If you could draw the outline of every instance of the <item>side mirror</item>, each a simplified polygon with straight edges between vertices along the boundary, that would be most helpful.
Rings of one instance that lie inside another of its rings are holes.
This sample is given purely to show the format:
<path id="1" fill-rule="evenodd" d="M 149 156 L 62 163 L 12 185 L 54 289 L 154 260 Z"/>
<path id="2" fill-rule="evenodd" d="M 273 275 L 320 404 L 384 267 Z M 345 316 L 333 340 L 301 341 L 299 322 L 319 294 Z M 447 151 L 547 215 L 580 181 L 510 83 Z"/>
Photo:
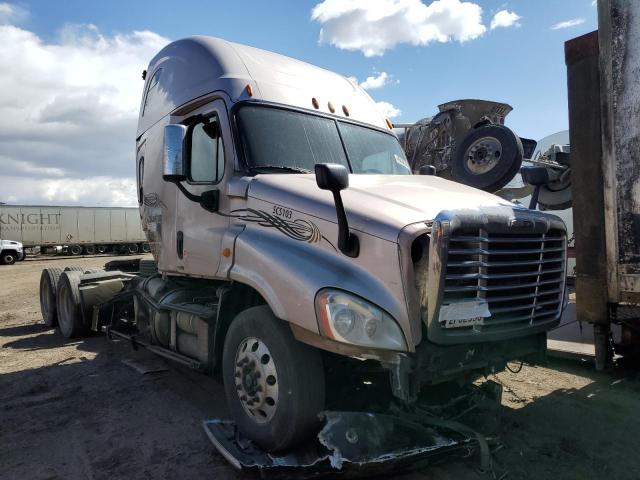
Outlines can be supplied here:
<path id="1" fill-rule="evenodd" d="M 550 181 L 548 173 L 546 168 L 542 166 L 526 166 L 521 168 L 521 174 L 523 182 L 526 184 L 534 186 L 541 186 L 546 184 Z"/>
<path id="2" fill-rule="evenodd" d="M 218 211 L 219 205 L 219 190 L 204 191 L 201 195 L 196 195 L 188 191 L 181 182 L 186 181 L 186 173 L 184 157 L 184 143 L 187 133 L 187 127 L 179 124 L 170 124 L 165 126 L 164 131 L 164 139 L 163 180 L 174 183 L 181 192 L 190 200 L 199 204 L 206 210 L 210 212 L 214 212 Z"/>
<path id="3" fill-rule="evenodd" d="M 537 208 L 538 201 L 540 190 L 542 186 L 548 184 L 550 180 L 548 172 L 546 168 L 541 166 L 528 166 L 520 168 L 523 183 L 534 186 L 534 190 L 531 196 L 529 207 L 529 209 L 533 209 Z"/>
<path id="4" fill-rule="evenodd" d="M 354 233 L 350 232 L 347 219 L 340 192 L 348 187 L 349 183 L 349 172 L 343 165 L 326 163 L 327 164 L 315 164 L 316 183 L 320 189 L 331 191 L 333 194 L 338 223 L 338 248 L 344 254 L 350 257 L 357 257 L 359 254 L 359 239 Z"/>
<path id="5" fill-rule="evenodd" d="M 164 127 L 164 149 L 163 172 L 163 178 L 165 181 L 178 182 L 186 180 L 185 165 L 184 166 L 183 150 L 184 140 L 187 133 L 187 126 L 176 124 L 169 124 Z"/>
<path id="6" fill-rule="evenodd" d="M 316 181 L 319 188 L 324 190 L 328 190 L 333 192 L 347 189 L 349 184 L 348 171 L 345 166 L 337 164 L 325 163 L 327 164 L 316 164 L 315 167 Z"/>
<path id="7" fill-rule="evenodd" d="M 435 176 L 436 174 L 436 170 L 435 166 L 431 165 L 424 165 L 419 168 L 418 174 L 419 172 L 419 175 L 430 175 Z"/>

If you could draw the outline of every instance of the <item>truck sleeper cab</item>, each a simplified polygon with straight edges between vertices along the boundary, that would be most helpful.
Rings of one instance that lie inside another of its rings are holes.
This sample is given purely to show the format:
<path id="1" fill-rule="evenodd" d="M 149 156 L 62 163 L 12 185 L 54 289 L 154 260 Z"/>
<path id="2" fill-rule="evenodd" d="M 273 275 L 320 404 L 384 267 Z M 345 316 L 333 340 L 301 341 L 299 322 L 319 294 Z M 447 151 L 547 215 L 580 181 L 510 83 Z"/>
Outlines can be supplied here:
<path id="1" fill-rule="evenodd" d="M 65 286 L 77 281 L 83 322 L 65 330 L 74 336 L 87 326 L 136 339 L 160 353 L 210 371 L 220 368 L 230 409 L 242 432 L 267 450 L 282 450 L 295 444 L 314 428 L 334 379 L 325 367 L 329 357 L 364 360 L 388 370 L 392 394 L 405 402 L 415 401 L 422 386 L 502 370 L 509 360 L 544 354 L 546 331 L 558 324 L 564 301 L 566 233 L 558 217 L 526 209 L 490 194 L 432 176 L 413 176 L 390 122 L 379 114 L 374 101 L 359 86 L 339 75 L 277 54 L 208 37 L 193 37 L 168 44 L 148 65 L 136 140 L 139 212 L 157 267 L 135 275 L 120 271 L 89 274 L 63 273 L 58 288 L 58 323 L 68 325 Z"/>

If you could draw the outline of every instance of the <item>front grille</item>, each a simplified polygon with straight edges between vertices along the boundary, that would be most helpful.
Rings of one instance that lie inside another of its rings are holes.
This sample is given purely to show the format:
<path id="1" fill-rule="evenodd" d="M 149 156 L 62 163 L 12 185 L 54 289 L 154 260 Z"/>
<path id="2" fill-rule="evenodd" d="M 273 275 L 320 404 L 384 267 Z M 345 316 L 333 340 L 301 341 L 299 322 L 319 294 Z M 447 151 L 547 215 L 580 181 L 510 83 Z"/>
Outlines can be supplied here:
<path id="1" fill-rule="evenodd" d="M 481 299 L 487 301 L 491 317 L 485 318 L 483 326 L 463 327 L 464 330 L 478 329 L 484 332 L 496 331 L 519 326 L 540 324 L 555 320 L 561 314 L 565 274 L 566 236 L 562 230 L 551 230 L 546 233 L 491 233 L 481 228 L 455 230 L 450 237 L 444 280 L 442 304 Z"/>

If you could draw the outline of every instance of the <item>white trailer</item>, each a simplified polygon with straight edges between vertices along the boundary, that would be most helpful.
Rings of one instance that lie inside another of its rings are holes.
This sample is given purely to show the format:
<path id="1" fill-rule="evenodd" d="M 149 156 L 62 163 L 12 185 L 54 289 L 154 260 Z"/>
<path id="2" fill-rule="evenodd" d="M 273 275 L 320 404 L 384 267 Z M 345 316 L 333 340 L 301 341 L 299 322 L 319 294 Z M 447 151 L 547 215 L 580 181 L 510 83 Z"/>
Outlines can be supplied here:
<path id="1" fill-rule="evenodd" d="M 148 250 L 145 236 L 142 230 L 138 208 L 108 207 L 84 207 L 21 205 L 0 205 L 0 239 L 21 242 L 25 248 L 64 249 L 73 255 L 101 253 L 114 250 L 129 253 Z"/>

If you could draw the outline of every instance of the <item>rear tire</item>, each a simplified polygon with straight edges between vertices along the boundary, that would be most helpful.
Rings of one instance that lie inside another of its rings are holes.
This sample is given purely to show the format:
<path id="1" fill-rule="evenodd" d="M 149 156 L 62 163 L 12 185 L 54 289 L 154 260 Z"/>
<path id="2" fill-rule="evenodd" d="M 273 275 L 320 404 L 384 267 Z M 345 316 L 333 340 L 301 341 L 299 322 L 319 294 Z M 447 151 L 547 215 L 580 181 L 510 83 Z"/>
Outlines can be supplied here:
<path id="1" fill-rule="evenodd" d="M 137 254 L 139 250 L 138 245 L 136 244 L 128 244 L 126 247 L 126 253 L 129 254 Z"/>
<path id="2" fill-rule="evenodd" d="M 98 245 L 97 248 L 97 252 L 100 254 L 104 254 L 106 251 L 107 253 L 108 248 L 106 245 Z"/>
<path id="3" fill-rule="evenodd" d="M 80 305 L 79 284 L 79 279 L 83 272 L 71 271 L 64 271 L 61 275 L 58 283 L 57 294 L 58 329 L 65 338 L 74 338 L 86 333 L 87 330 L 83 322 Z"/>
<path id="4" fill-rule="evenodd" d="M 81 255 L 82 251 L 82 247 L 79 245 L 71 245 L 69 248 L 69 252 L 72 256 L 76 256 Z"/>
<path id="5" fill-rule="evenodd" d="M 248 308 L 235 317 L 230 326 L 224 342 L 222 373 L 228 406 L 240 430 L 249 438 L 268 451 L 283 450 L 295 445 L 319 425 L 318 413 L 324 409 L 325 393 L 324 371 L 320 352 L 296 340 L 287 324 L 275 317 L 267 305 Z"/>
<path id="6" fill-rule="evenodd" d="M 85 253 L 88 255 L 93 255 L 96 253 L 96 249 L 95 245 L 86 245 L 84 248 Z"/>
<path id="7" fill-rule="evenodd" d="M 141 251 L 144 253 L 149 253 L 150 251 L 150 245 L 147 243 L 142 243 L 141 246 Z"/>
<path id="8" fill-rule="evenodd" d="M 41 312 L 45 325 L 51 328 L 57 326 L 57 307 L 56 303 L 57 287 L 62 271 L 60 268 L 45 268 L 42 272 L 40 282 L 40 300 Z"/>

